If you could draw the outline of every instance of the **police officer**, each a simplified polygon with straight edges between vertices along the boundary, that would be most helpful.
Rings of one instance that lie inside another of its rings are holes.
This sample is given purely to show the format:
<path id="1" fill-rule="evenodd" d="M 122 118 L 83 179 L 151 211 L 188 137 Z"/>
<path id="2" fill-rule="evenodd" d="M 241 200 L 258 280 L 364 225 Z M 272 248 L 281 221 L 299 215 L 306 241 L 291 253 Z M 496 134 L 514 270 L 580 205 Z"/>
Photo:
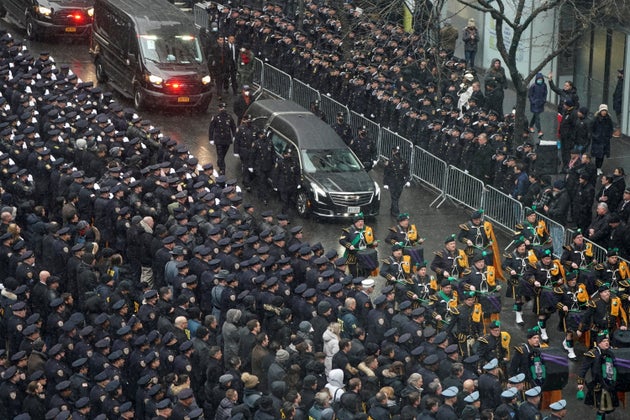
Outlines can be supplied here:
<path id="1" fill-rule="evenodd" d="M 542 415 L 538 408 L 541 398 L 541 389 L 539 385 L 530 389 L 525 392 L 526 401 L 519 406 L 518 412 L 518 416 L 519 420 L 542 420 Z"/>
<path id="2" fill-rule="evenodd" d="M 247 114 L 243 116 L 241 123 L 236 130 L 234 146 L 234 153 L 235 157 L 240 157 L 243 180 L 243 185 L 247 191 L 250 191 L 252 186 L 254 161 L 257 156 L 253 153 L 254 149 L 254 145 L 257 137 L 254 129 L 251 124 L 251 115 Z"/>
<path id="3" fill-rule="evenodd" d="M 257 188 L 258 198 L 260 200 L 267 206 L 269 197 L 268 192 L 268 181 L 271 177 L 271 172 L 274 166 L 275 160 L 275 152 L 274 147 L 269 137 L 266 136 L 264 132 L 259 132 L 255 141 L 252 155 L 255 156 L 254 162 L 251 168 L 254 174 L 256 187 Z M 247 169 L 251 172 L 250 168 Z"/>
<path id="4" fill-rule="evenodd" d="M 333 124 L 333 128 L 337 134 L 341 137 L 344 142 L 349 146 L 353 138 L 352 129 L 349 124 L 345 123 L 345 117 L 343 112 L 338 112 L 337 114 L 335 123 Z"/>
<path id="5" fill-rule="evenodd" d="M 225 157 L 236 133 L 236 125 L 233 118 L 226 110 L 226 104 L 222 102 L 219 105 L 219 112 L 211 120 L 209 127 L 209 140 L 211 145 L 215 145 L 217 154 L 217 164 L 220 174 L 225 174 Z"/>
<path id="6" fill-rule="evenodd" d="M 300 170 L 299 165 L 294 156 L 291 147 L 286 147 L 280 160 L 276 163 L 274 188 L 278 191 L 282 205 L 282 213 L 286 214 L 291 209 L 295 207 L 297 191 L 301 188 L 300 177 Z"/>
<path id="7" fill-rule="evenodd" d="M 384 189 L 389 189 L 391 197 L 390 214 L 396 217 L 400 214 L 399 205 L 399 200 L 402 193 L 403 187 L 410 187 L 411 176 L 408 164 L 401 156 L 399 147 L 398 146 L 392 149 L 392 155 L 389 161 L 385 164 L 383 181 Z"/>
<path id="8" fill-rule="evenodd" d="M 367 171 L 371 170 L 377 163 L 376 156 L 376 149 L 372 140 L 368 136 L 367 126 L 363 126 L 358 130 L 357 137 L 351 140 L 349 146 L 359 159 Z"/>

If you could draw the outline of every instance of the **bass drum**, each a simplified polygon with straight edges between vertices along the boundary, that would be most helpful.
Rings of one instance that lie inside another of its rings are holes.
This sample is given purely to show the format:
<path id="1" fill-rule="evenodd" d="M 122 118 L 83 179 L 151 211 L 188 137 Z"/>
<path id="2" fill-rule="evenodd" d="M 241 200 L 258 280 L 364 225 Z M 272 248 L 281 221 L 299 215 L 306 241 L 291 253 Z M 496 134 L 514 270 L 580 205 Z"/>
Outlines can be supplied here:
<path id="1" fill-rule="evenodd" d="M 367 271 L 375 271 L 378 267 L 378 254 L 376 249 L 370 248 L 365 249 L 357 251 L 356 256 L 357 254 L 357 260 L 359 267 Z"/>

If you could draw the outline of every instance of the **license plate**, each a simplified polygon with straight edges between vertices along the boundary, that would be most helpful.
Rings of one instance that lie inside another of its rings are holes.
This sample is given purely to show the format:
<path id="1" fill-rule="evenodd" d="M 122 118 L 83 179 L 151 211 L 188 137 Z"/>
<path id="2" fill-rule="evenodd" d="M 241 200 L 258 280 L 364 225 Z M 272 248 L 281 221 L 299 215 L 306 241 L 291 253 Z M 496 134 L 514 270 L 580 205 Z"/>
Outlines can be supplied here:
<path id="1" fill-rule="evenodd" d="M 75 33 L 77 30 L 77 28 L 75 27 L 66 27 L 65 30 L 65 32 Z"/>
<path id="2" fill-rule="evenodd" d="M 181 103 L 186 103 L 190 102 L 190 98 L 188 97 L 178 97 L 178 102 Z"/>
<path id="3" fill-rule="evenodd" d="M 349 207 L 348 208 L 347 213 L 353 214 L 358 213 L 359 213 L 361 209 L 360 208 L 359 206 L 351 206 Z"/>

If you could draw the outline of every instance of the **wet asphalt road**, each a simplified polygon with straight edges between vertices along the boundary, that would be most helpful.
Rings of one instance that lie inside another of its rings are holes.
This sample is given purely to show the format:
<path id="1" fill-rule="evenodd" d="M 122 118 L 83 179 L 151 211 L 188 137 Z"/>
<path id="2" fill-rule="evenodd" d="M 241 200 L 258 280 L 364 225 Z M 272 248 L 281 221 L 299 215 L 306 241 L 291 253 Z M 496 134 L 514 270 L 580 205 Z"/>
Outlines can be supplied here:
<path id="1" fill-rule="evenodd" d="M 410 213 L 412 222 L 418 227 L 420 236 L 427 238 L 424 246 L 426 259 L 431 260 L 433 251 L 441 249 L 445 237 L 458 231 L 457 225 L 467 220 L 470 211 L 447 202 L 438 209 L 428 206 L 438 196 L 418 183 L 403 192 L 400 204 L 401 210 Z M 218 100 L 214 98 L 207 113 L 202 115 L 179 112 L 154 110 L 141 112 L 142 117 L 151 121 L 153 125 L 160 127 L 164 133 L 181 143 L 185 143 L 201 163 L 216 162 L 215 150 L 208 142 L 207 129 L 212 113 L 216 112 Z M 82 80 L 97 82 L 87 43 L 79 43 L 63 40 L 54 43 L 24 42 L 34 54 L 48 49 L 58 65 L 67 63 Z M 307 219 L 305 220 L 293 215 L 292 225 L 304 225 L 305 237 L 310 243 L 321 242 L 326 249 L 339 248 L 338 241 L 341 230 L 350 222 Z M 575 372 L 581 364 L 581 359 L 577 363 L 571 362 L 569 383 L 565 388 L 562 396 L 568 400 L 569 414 L 566 418 L 576 418 L 580 415 L 594 419 L 594 412 L 575 399 Z M 383 239 L 388 228 L 396 223 L 389 215 L 389 193 L 383 190 L 380 216 L 368 222 L 374 229 L 378 238 Z M 525 340 L 525 329 L 516 325 L 511 310 L 511 300 L 503 299 L 502 325 L 511 333 L 513 345 Z M 622 150 L 627 150 L 627 140 L 619 140 L 613 147 L 613 155 L 618 157 L 607 161 L 605 168 L 624 164 L 630 169 L 630 156 L 625 155 Z M 555 328 L 557 321 L 555 314 L 550 321 L 548 329 L 552 346 L 560 346 L 562 336 Z M 234 157 L 229 153 L 227 159 L 227 174 L 229 178 L 240 177 L 240 170 Z M 24 31 L 4 20 L 0 20 L 0 27 L 9 29 L 17 38 L 24 38 Z M 254 203 L 260 212 L 266 209 L 256 199 L 255 194 L 244 193 L 244 202 Z M 524 310 L 526 325 L 533 326 L 535 321 L 529 305 Z M 497 237 L 502 249 L 511 241 L 505 233 L 497 231 Z M 382 170 L 378 167 L 370 173 L 382 185 Z M 389 247 L 380 244 L 379 257 L 384 258 L 390 253 Z M 281 210 L 278 200 L 271 200 L 269 207 L 277 213 Z M 127 107 L 132 107 L 132 102 L 115 94 L 116 99 Z M 619 409 L 611 418 L 624 418 L 628 410 Z M 577 355 L 586 349 L 578 343 Z M 224 100 L 230 105 L 232 99 L 224 96 Z M 376 283 L 383 285 L 383 278 Z"/>

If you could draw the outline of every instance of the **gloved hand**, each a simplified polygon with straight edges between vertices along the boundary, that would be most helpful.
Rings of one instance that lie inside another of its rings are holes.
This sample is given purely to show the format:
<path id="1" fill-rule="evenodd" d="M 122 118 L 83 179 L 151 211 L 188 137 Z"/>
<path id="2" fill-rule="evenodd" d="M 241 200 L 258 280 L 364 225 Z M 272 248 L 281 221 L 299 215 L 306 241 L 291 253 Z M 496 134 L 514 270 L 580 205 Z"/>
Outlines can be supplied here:
<path id="1" fill-rule="evenodd" d="M 241 157 L 238 155 L 240 154 L 235 153 L 232 155 L 237 158 Z"/>
<path id="2" fill-rule="evenodd" d="M 274 187 L 273 189 L 276 193 L 278 190 L 278 188 Z"/>
<path id="3" fill-rule="evenodd" d="M 248 167 L 248 171 L 251 173 L 255 172 L 254 171 L 254 169 L 250 167 L 249 169 Z"/>
<path id="4" fill-rule="evenodd" d="M 384 185 L 383 187 L 386 191 L 387 189 L 388 191 L 389 187 L 388 185 Z"/>
<path id="5" fill-rule="evenodd" d="M 373 167 L 377 166 L 378 162 L 378 160 L 375 160 L 371 163 L 373 163 Z"/>
<path id="6" fill-rule="evenodd" d="M 411 183 L 410 182 L 406 182 L 405 187 L 409 188 L 411 185 Z"/>
<path id="7" fill-rule="evenodd" d="M 297 189 L 301 189 L 301 185 L 299 185 L 298 184 Z"/>
<path id="8" fill-rule="evenodd" d="M 211 145 L 214 145 L 215 143 L 212 139 L 210 142 Z"/>

